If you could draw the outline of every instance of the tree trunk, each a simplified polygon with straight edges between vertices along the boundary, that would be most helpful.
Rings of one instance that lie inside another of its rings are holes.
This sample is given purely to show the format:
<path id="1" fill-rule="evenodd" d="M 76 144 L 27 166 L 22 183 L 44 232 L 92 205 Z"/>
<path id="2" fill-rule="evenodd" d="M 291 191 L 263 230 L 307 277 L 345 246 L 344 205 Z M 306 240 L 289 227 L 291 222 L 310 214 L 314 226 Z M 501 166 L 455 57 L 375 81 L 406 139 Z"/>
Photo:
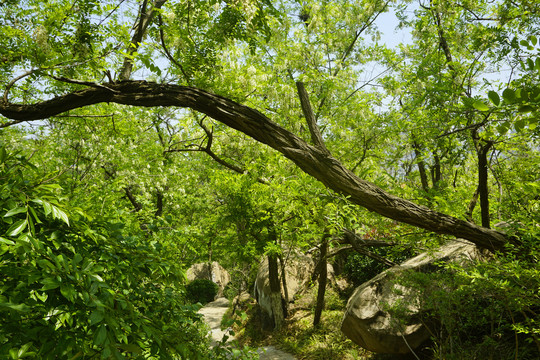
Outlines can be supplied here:
<path id="1" fill-rule="evenodd" d="M 275 330 L 280 330 L 285 318 L 283 309 L 282 304 L 282 297 L 279 279 L 278 260 L 276 255 L 270 254 L 272 255 L 268 255 L 269 275 L 270 289 L 271 293 L 270 296 Z"/>
<path id="2" fill-rule="evenodd" d="M 348 197 L 350 201 L 383 216 L 437 233 L 464 238 L 492 251 L 504 249 L 504 245 L 510 240 L 502 233 L 475 225 L 390 194 L 373 184 L 360 178 L 327 152 L 308 143 L 275 123 L 258 111 L 225 98 L 196 88 L 169 84 L 160 84 L 143 81 L 125 81 L 116 83 L 93 84 L 88 88 L 35 104 L 23 105 L 9 103 L 6 98 L 0 101 L 0 115 L 16 120 L 0 125 L 0 128 L 31 120 L 45 119 L 66 111 L 104 102 L 146 107 L 170 106 L 187 107 L 205 114 L 275 149 L 291 160 L 304 171 L 318 180 L 331 189 Z"/>
<path id="3" fill-rule="evenodd" d="M 434 189 L 438 189 L 440 184 L 439 183 L 442 177 L 440 159 L 439 155 L 435 154 L 434 155 L 434 164 L 431 169 L 432 183 L 432 185 Z"/>
<path id="4" fill-rule="evenodd" d="M 318 285 L 317 300 L 314 317 L 313 324 L 315 327 L 319 325 L 323 309 L 324 309 L 324 302 L 327 280 L 327 260 L 328 244 L 328 240 L 329 234 L 325 233 L 321 244 L 320 251 L 319 268 Z"/>
<path id="5" fill-rule="evenodd" d="M 490 228 L 490 220 L 489 199 L 488 176 L 488 164 L 487 155 L 491 146 L 491 143 L 484 144 L 486 145 L 479 144 L 478 157 L 478 186 L 480 201 L 481 216 L 481 220 L 482 226 L 486 228 Z"/>
<path id="6" fill-rule="evenodd" d="M 413 143 L 413 147 L 417 161 L 418 170 L 419 170 L 420 177 L 422 188 L 426 194 L 429 193 L 429 188 L 428 179 L 425 168 L 425 164 L 423 160 L 422 161 L 422 156 L 420 151 L 420 147 L 418 143 L 414 139 Z"/>
<path id="7" fill-rule="evenodd" d="M 286 273 L 286 266 L 285 261 L 281 255 L 278 257 L 281 270 L 281 281 L 283 289 L 284 294 L 283 295 L 286 304 L 290 301 L 287 284 Z M 287 313 L 288 309 L 287 305 L 285 310 Z"/>

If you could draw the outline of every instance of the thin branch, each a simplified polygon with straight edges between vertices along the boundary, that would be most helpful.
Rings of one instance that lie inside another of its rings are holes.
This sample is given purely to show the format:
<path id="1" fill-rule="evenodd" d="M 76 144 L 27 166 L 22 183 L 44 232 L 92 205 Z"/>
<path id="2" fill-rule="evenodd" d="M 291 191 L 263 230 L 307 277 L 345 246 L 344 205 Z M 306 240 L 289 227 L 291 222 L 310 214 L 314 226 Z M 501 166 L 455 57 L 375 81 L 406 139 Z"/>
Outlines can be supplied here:
<path id="1" fill-rule="evenodd" d="M 370 26 L 371 26 L 381 13 L 383 13 L 387 7 L 390 1 L 387 1 L 384 5 L 381 10 L 374 15 L 373 18 L 363 25 L 360 29 L 355 32 L 355 36 L 347 48 L 341 56 L 340 63 L 342 63 L 348 58 L 352 51 L 361 34 Z M 328 97 L 324 96 L 319 103 L 317 107 L 317 114 L 315 115 L 315 119 L 318 119 L 325 103 Z M 335 71 L 334 69 L 333 77 L 336 77 L 342 68 L 341 66 L 336 66 Z M 289 68 L 289 74 L 292 80 L 293 77 L 291 72 Z M 367 83 L 358 89 L 358 90 L 367 85 Z"/>
<path id="2" fill-rule="evenodd" d="M 172 56 L 167 47 L 165 43 L 164 36 L 163 26 L 163 22 L 161 14 L 158 14 L 159 28 L 160 38 L 162 47 L 166 54 L 168 59 L 180 69 L 186 80 L 187 84 L 190 84 L 190 79 L 182 65 Z"/>
<path id="3" fill-rule="evenodd" d="M 148 11 L 146 10 L 147 0 L 145 0 L 141 6 L 140 19 L 127 50 L 123 65 L 119 73 L 119 81 L 126 80 L 130 78 L 133 66 L 133 60 L 132 56 L 138 49 L 142 41 L 150 22 L 157 12 L 167 0 L 156 0 Z"/>
<path id="4" fill-rule="evenodd" d="M 142 205 L 137 201 L 135 197 L 132 193 L 130 187 L 126 186 L 123 189 L 128 199 L 134 208 L 135 212 L 140 212 L 138 211 L 142 210 Z M 114 174 L 106 169 L 104 165 L 100 167 L 104 170 L 105 174 L 111 178 L 115 178 L 115 174 Z"/>
<path id="5" fill-rule="evenodd" d="M 366 240 L 361 237 L 353 231 L 347 229 L 343 229 L 344 239 L 347 243 L 349 243 L 354 246 L 365 247 L 384 247 L 395 246 L 395 243 L 378 240 Z"/>
<path id="6" fill-rule="evenodd" d="M 435 139 L 437 139 L 451 135 L 456 133 L 465 131 L 473 129 L 477 129 L 481 127 L 486 124 L 490 114 L 489 113 L 481 123 L 472 124 L 461 128 L 449 131 L 435 137 Z"/>
<path id="7" fill-rule="evenodd" d="M 205 146 L 195 144 L 189 145 L 195 148 L 190 148 L 186 147 L 181 149 L 173 149 L 165 150 L 164 153 L 175 152 L 203 152 L 210 156 L 212 159 L 221 165 L 237 173 L 241 174 L 245 174 L 247 170 L 228 162 L 220 157 L 212 151 L 211 147 L 213 142 L 213 131 L 206 127 L 202 121 L 200 121 L 199 124 L 206 134 L 207 142 Z M 261 184 L 268 185 L 267 181 L 259 177 L 255 180 Z"/>
<path id="8" fill-rule="evenodd" d="M 375 246 L 373 245 L 367 245 L 371 243 L 376 243 L 380 245 L 381 243 L 385 244 L 381 246 L 393 246 L 394 244 L 378 241 L 367 241 L 363 239 L 350 230 L 344 229 L 343 234 L 343 240 L 350 244 L 354 249 L 356 251 L 390 267 L 398 265 L 398 264 L 375 253 L 365 248 L 367 246 Z"/>
<path id="9" fill-rule="evenodd" d="M 367 20 L 369 21 L 363 25 L 361 29 L 357 30 L 353 39 L 353 40 L 348 47 L 341 57 L 340 62 L 344 62 L 351 53 L 359 37 L 367 28 L 373 24 L 380 14 L 384 12 L 386 9 L 390 1 L 387 1 L 384 5 L 381 10 L 376 13 L 371 20 Z M 337 75 L 339 71 L 340 67 L 337 67 L 334 73 L 334 76 L 338 76 Z"/>
<path id="10" fill-rule="evenodd" d="M 102 84 L 94 83 L 96 82 L 84 81 L 75 79 L 71 79 L 64 77 L 60 77 L 53 75 L 48 74 L 44 74 L 44 75 L 52 78 L 58 81 L 75 84 L 93 87 L 100 88 L 113 92 L 119 93 L 115 90 Z"/>
<path id="11" fill-rule="evenodd" d="M 118 5 L 117 5 L 102 19 L 98 25 L 100 25 L 104 23 L 112 14 L 117 11 L 119 7 L 123 4 L 125 0 L 121 0 Z"/>
<path id="12" fill-rule="evenodd" d="M 3 101 L 6 105 L 9 104 L 8 94 L 10 89 L 15 83 L 23 78 L 33 74 L 34 73 L 43 69 L 39 68 L 38 69 L 34 69 L 30 70 L 15 78 L 7 84 L 3 95 Z"/>

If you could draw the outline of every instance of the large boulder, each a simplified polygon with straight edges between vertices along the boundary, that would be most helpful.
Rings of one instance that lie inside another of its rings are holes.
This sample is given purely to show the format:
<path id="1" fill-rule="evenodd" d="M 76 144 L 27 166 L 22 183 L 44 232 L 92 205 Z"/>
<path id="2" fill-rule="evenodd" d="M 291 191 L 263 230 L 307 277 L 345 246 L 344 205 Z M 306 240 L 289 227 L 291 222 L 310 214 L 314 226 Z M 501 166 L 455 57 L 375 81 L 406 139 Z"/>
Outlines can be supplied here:
<path id="1" fill-rule="evenodd" d="M 421 293 L 402 286 L 395 281 L 404 271 L 409 270 L 426 272 L 433 271 L 439 268 L 436 263 L 441 262 L 458 262 L 464 264 L 471 261 L 484 258 L 483 253 L 473 244 L 465 240 L 457 239 L 443 246 L 436 251 L 421 254 L 383 272 L 358 287 L 348 301 L 347 307 L 341 325 L 342 332 L 355 343 L 368 350 L 380 353 L 401 354 L 410 353 L 412 349 L 417 348 L 430 337 L 428 330 L 422 321 L 426 316 L 418 305 Z M 395 305 L 404 306 L 408 315 L 406 321 L 396 319 L 386 310 Z"/>
<path id="2" fill-rule="evenodd" d="M 223 293 L 225 288 L 230 281 L 230 275 L 227 270 L 223 268 L 220 264 L 214 261 L 211 264 L 207 263 L 200 263 L 192 265 L 188 270 L 186 275 L 189 282 L 198 279 L 203 279 L 210 280 L 218 285 L 218 292 L 216 298 L 223 297 Z"/>
<path id="3" fill-rule="evenodd" d="M 288 302 L 293 302 L 295 297 L 310 279 L 311 274 L 314 268 L 314 263 L 310 256 L 298 254 L 293 254 L 285 261 L 285 276 L 287 288 L 286 291 L 283 287 L 283 282 L 280 280 L 281 288 L 281 292 L 285 298 L 283 299 Z M 269 276 L 268 260 L 265 256 L 260 262 L 254 289 L 254 295 L 260 307 L 272 318 L 272 307 L 270 295 L 271 294 Z M 280 264 L 279 274 L 281 279 L 282 273 Z"/>

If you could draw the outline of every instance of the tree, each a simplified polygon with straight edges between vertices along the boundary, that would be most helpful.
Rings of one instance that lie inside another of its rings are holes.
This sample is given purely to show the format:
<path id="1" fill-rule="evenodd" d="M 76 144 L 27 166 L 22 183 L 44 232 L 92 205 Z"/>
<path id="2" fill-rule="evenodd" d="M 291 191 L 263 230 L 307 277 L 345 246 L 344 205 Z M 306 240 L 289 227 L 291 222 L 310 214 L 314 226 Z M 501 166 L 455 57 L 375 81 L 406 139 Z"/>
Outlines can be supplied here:
<path id="1" fill-rule="evenodd" d="M 66 77 L 68 74 L 78 76 L 75 70 L 82 71 L 74 64 L 67 65 L 66 71 L 58 65 L 61 52 L 48 49 L 61 44 L 38 43 L 37 39 L 28 51 L 27 59 L 36 67 L 7 83 L 0 109 L 1 114 L 12 121 L 4 122 L 3 127 L 40 119 L 46 119 L 68 111 L 102 103 L 114 103 L 134 106 L 153 107 L 164 106 L 189 108 L 204 114 L 277 150 L 309 174 L 333 190 L 349 197 L 351 201 L 381 215 L 435 232 L 448 234 L 468 239 L 483 247 L 493 250 L 502 249 L 509 240 L 501 233 L 434 211 L 405 199 L 394 196 L 371 183 L 361 179 L 330 154 L 320 143 L 311 145 L 272 121 L 262 113 L 225 97 L 213 94 L 195 87 L 133 80 L 128 80 L 130 72 L 125 69 L 136 60 L 147 63 L 150 69 L 158 72 L 147 56 L 131 59 L 132 55 L 127 56 L 120 72 L 123 76 L 117 81 L 111 78 L 108 82 L 95 82 Z M 16 83 L 25 77 L 40 78 L 44 77 L 67 94 L 54 96 L 50 99 L 28 104 L 13 103 L 8 99 Z M 271 12 L 273 7 L 260 3 L 253 18 L 241 17 L 233 19 L 237 27 L 246 26 L 245 33 L 237 34 L 231 32 L 231 37 L 242 39 L 249 37 L 248 28 L 266 29 L 267 23 L 257 23 L 264 12 Z M 138 17 L 138 29 L 145 29 L 152 17 L 147 11 L 159 13 L 163 2 L 154 3 L 149 11 L 144 2 Z M 96 39 L 86 39 L 88 44 L 77 42 L 77 46 L 85 45 L 87 51 L 93 50 L 93 54 L 104 61 L 106 54 L 115 50 L 108 47 L 98 50 L 93 48 Z M 153 26 L 158 28 L 156 32 L 149 31 L 146 35 L 156 39 L 155 44 L 161 44 L 160 33 L 164 28 L 154 21 Z M 233 21 L 226 17 L 229 11 L 240 11 L 228 5 L 222 10 L 220 21 Z M 136 31 L 128 47 L 138 48 L 142 43 L 137 41 L 140 36 Z M 101 13 L 107 9 L 103 6 L 88 9 L 88 14 L 95 12 Z M 97 70 L 104 65 L 86 57 Z M 89 21 L 84 14 L 78 26 L 85 26 Z M 63 31 L 55 25 L 42 31 Z M 307 119 L 312 130 L 316 128 L 311 119 Z M 94 71 L 94 75 L 87 73 L 85 77 L 97 77 L 98 73 Z M 12 67 L 16 61 L 10 58 L 8 63 Z M 84 34 L 98 34 L 86 30 Z M 30 56 L 31 50 L 38 55 Z M 177 11 L 176 4 L 170 4 Z M 219 23 L 214 26 L 225 26 Z M 22 41 L 23 37 L 15 39 Z"/>
<path id="2" fill-rule="evenodd" d="M 335 2 L 246 0 L 231 2 L 201 1 L 120 1 L 9 1 L 0 6 L 0 80 L 4 90 L 0 100 L 0 126 L 3 140 L 33 156 L 43 169 L 54 174 L 66 190 L 67 201 L 100 216 L 122 220 L 129 234 L 145 244 L 155 245 L 182 264 L 210 260 L 223 253 L 231 264 L 249 274 L 252 259 L 266 251 L 276 275 L 279 255 L 288 244 L 319 248 L 321 265 L 334 253 L 336 239 L 389 266 L 394 263 L 365 247 L 404 243 L 421 248 L 431 240 L 445 240 L 432 233 L 462 237 L 492 251 L 526 248 L 518 232 L 533 229 L 537 221 L 538 135 L 537 122 L 538 87 L 536 41 L 539 7 L 529 1 L 432 1 L 428 2 L 364 0 Z M 376 20 L 387 12 L 395 12 L 402 27 L 411 28 L 411 42 L 392 50 L 380 43 Z M 490 78 L 487 72 L 507 67 L 524 72 L 522 77 L 503 84 Z M 516 238 L 489 228 L 496 218 L 512 224 Z M 325 281 L 321 274 L 317 312 L 323 308 Z M 378 220 L 373 214 L 379 214 L 395 221 Z M 384 68 L 374 76 L 373 64 Z"/>
<path id="3" fill-rule="evenodd" d="M 92 219 L 79 208 L 64 208 L 56 195 L 60 187 L 42 174 L 26 157 L 12 153 L 4 146 L 0 146 L 0 177 L 2 181 L 0 203 L 1 220 L 0 224 L 1 284 L 0 301 L 2 328 L 0 332 L 0 355 L 4 358 L 18 359 L 30 356 L 44 359 L 101 357 L 110 358 L 150 357 L 156 355 L 165 358 L 173 356 L 186 357 L 213 357 L 204 339 L 205 332 L 196 313 L 197 308 L 185 303 L 183 286 L 184 276 L 179 265 L 161 248 L 146 243 L 139 237 L 125 234 L 122 224 L 100 219 Z"/>

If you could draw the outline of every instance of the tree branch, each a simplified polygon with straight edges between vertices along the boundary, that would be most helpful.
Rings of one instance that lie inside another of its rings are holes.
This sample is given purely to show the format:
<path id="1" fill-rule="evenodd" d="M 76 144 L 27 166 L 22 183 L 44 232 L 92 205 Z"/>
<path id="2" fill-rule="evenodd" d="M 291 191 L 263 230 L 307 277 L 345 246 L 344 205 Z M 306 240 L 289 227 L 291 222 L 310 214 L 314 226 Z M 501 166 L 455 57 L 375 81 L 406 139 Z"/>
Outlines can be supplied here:
<path id="1" fill-rule="evenodd" d="M 160 9 L 167 0 L 157 0 L 153 3 L 148 11 L 146 9 L 148 0 L 144 0 L 143 4 L 141 5 L 140 18 L 135 31 L 128 48 L 126 51 L 127 55 L 125 56 L 122 68 L 119 72 L 118 79 L 121 81 L 129 79 L 131 75 L 133 66 L 133 54 L 137 51 L 149 25 L 156 13 L 158 9 Z"/>
<path id="2" fill-rule="evenodd" d="M 492 250 L 503 250 L 508 242 L 519 243 L 500 232 L 475 225 L 390 194 L 373 184 L 360 178 L 329 154 L 318 147 L 310 145 L 297 136 L 275 123 L 258 111 L 221 96 L 213 94 L 197 88 L 168 84 L 160 84 L 142 81 L 126 81 L 113 84 L 104 84 L 113 91 L 94 87 L 81 90 L 35 104 L 12 104 L 0 103 L 0 114 L 13 120 L 24 120 L 28 121 L 48 118 L 66 111 L 104 102 L 144 107 L 155 107 L 164 106 L 189 108 L 202 113 L 267 145 L 282 153 L 305 172 L 336 192 L 348 197 L 351 202 L 389 218 L 440 234 L 446 234 L 466 239 L 480 246 Z"/>
<path id="3" fill-rule="evenodd" d="M 371 241 L 366 241 L 350 230 L 344 229 L 343 239 L 353 247 L 356 252 L 360 253 L 369 257 L 390 267 L 397 265 L 398 264 L 394 262 L 366 249 L 365 246 L 374 246 L 374 242 L 379 246 L 393 246 L 394 244 L 378 241 L 375 242 Z M 371 245 L 367 245 L 371 243 Z"/>
<path id="4" fill-rule="evenodd" d="M 131 188 L 128 186 L 124 186 L 123 189 L 126 195 L 126 196 L 134 208 L 135 212 L 140 212 L 138 211 L 142 210 L 142 205 L 137 201 L 135 197 L 131 191 Z M 115 176 L 114 174 L 106 169 L 104 165 L 100 167 L 104 170 L 105 174 L 111 178 L 114 178 Z"/>
<path id="5" fill-rule="evenodd" d="M 163 22 L 161 14 L 158 14 L 159 28 L 160 38 L 162 47 L 168 59 L 180 69 L 188 85 L 191 81 L 184 68 L 170 53 L 167 47 L 165 42 L 163 28 L 162 29 Z"/>
<path id="6" fill-rule="evenodd" d="M 310 104 L 309 96 L 304 86 L 303 82 L 297 81 L 296 84 L 300 101 L 304 116 L 306 120 L 311 136 L 312 141 L 314 145 L 329 154 L 319 129 L 317 125 L 316 119 Z"/>

